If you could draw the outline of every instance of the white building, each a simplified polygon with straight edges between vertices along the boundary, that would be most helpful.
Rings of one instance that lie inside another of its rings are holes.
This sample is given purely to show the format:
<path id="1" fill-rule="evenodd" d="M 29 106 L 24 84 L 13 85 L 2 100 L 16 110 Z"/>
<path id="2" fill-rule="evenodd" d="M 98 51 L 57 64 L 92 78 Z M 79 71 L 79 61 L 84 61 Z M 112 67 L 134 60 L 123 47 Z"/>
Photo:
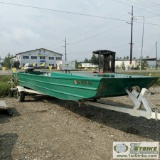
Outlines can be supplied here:
<path id="1" fill-rule="evenodd" d="M 133 68 L 137 67 L 137 61 L 133 60 L 131 65 L 129 60 L 115 60 L 115 67 L 116 67 L 120 68 L 123 64 L 124 67 L 135 67 Z M 86 68 L 84 67 L 89 68 L 95 68 L 99 66 L 97 65 L 95 65 L 91 63 L 82 63 L 82 67 Z"/>
<path id="2" fill-rule="evenodd" d="M 57 67 L 57 62 L 61 60 L 62 60 L 62 54 L 52 51 L 42 48 L 38 49 L 28 51 L 24 52 L 23 52 L 16 54 L 17 61 L 18 59 L 20 63 L 20 67 L 22 67 L 27 63 L 31 63 L 38 67 L 42 66 L 49 67 L 47 66 L 52 65 L 52 67 Z"/>
<path id="3" fill-rule="evenodd" d="M 97 65 L 95 65 L 91 63 L 82 63 L 82 67 L 87 68 L 94 68 L 99 66 Z"/>
<path id="4" fill-rule="evenodd" d="M 75 66 L 75 61 L 70 61 L 72 62 L 68 61 L 57 61 L 57 70 L 75 70 L 76 69 Z"/>
<path id="5" fill-rule="evenodd" d="M 123 64 L 125 68 L 126 67 L 135 67 L 133 68 L 137 67 L 137 61 L 133 60 L 132 59 L 132 64 L 130 64 L 130 60 L 116 60 L 115 63 L 115 67 L 119 67 L 120 68 Z"/>

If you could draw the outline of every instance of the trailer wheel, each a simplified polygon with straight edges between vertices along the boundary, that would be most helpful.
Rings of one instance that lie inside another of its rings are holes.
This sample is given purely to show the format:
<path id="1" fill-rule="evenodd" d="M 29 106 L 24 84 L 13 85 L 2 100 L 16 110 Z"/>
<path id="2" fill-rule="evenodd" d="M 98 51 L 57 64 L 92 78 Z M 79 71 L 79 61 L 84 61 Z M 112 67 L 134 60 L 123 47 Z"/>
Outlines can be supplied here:
<path id="1" fill-rule="evenodd" d="M 22 90 L 21 92 L 17 91 L 17 96 L 18 100 L 17 98 L 18 102 L 24 102 L 25 96 L 25 94 Z"/>
<path id="2" fill-rule="evenodd" d="M 140 93 L 141 90 L 139 86 L 133 86 L 132 89 L 133 91 L 133 89 Z"/>

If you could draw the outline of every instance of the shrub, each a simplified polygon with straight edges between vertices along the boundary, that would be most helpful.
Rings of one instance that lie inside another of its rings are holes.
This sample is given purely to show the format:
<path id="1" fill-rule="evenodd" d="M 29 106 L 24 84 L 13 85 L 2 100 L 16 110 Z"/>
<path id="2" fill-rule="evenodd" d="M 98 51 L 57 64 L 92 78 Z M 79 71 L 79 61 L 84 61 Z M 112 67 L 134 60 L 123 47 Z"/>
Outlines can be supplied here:
<path id="1" fill-rule="evenodd" d="M 6 82 L 0 82 L 0 97 L 2 97 L 9 96 L 11 92 L 10 89 L 10 85 Z"/>
<path id="2" fill-rule="evenodd" d="M 8 81 L 10 80 L 10 76 L 5 75 L 1 75 L 3 76 L 0 76 L 0 97 L 3 97 L 11 95 L 10 85 L 9 85 Z"/>

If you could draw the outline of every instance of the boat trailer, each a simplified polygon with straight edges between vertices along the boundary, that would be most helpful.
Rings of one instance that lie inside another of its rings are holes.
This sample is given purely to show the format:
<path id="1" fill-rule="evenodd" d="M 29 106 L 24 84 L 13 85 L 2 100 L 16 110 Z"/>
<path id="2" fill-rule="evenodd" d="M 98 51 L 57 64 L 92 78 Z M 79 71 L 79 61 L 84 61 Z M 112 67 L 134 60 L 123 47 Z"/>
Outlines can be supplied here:
<path id="1" fill-rule="evenodd" d="M 148 119 L 153 119 L 160 120 L 160 113 L 159 113 L 157 108 L 152 104 L 146 96 L 148 93 L 151 94 L 146 88 L 142 88 L 141 92 L 138 92 L 137 88 L 133 88 L 130 92 L 127 88 L 126 91 L 127 93 L 129 98 L 134 105 L 132 108 L 130 107 L 115 105 L 111 105 L 107 104 L 101 99 L 97 99 L 96 102 L 87 100 L 85 101 L 79 101 L 78 103 L 80 107 L 82 104 L 94 106 L 101 108 L 108 109 L 106 110 L 111 110 L 119 112 L 127 113 L 131 115 L 131 116 L 140 117 L 144 117 Z M 22 86 L 18 86 L 13 90 L 17 90 L 17 94 L 18 100 L 19 102 L 23 102 L 25 98 L 25 93 L 31 93 L 43 95 L 45 94 L 38 92 L 34 90 L 28 89 Z"/>
<path id="2" fill-rule="evenodd" d="M 113 105 L 109 105 L 107 104 L 103 101 L 100 99 L 96 101 L 98 102 L 89 101 L 79 102 L 79 105 L 84 104 L 94 106 L 101 108 L 108 109 L 106 110 L 111 110 L 119 112 L 127 113 L 131 115 L 131 116 L 140 117 L 144 117 L 148 119 L 153 119 L 160 120 L 160 113 L 158 113 L 158 109 L 146 98 L 146 95 L 149 93 L 147 89 L 143 87 L 140 93 L 138 92 L 134 89 L 130 92 L 127 88 L 126 91 L 131 101 L 132 101 L 134 105 L 131 109 L 131 107 L 124 107 Z"/>

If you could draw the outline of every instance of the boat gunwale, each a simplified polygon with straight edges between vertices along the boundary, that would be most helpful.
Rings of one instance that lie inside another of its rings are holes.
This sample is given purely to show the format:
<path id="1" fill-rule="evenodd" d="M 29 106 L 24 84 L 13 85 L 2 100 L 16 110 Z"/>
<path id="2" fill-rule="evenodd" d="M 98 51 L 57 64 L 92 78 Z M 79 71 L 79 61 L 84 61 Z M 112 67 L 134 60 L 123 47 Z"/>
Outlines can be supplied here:
<path id="1" fill-rule="evenodd" d="M 48 76 L 40 74 L 41 75 L 32 74 L 28 73 L 30 74 L 26 73 L 23 72 L 23 74 L 22 72 L 18 72 L 22 74 L 23 75 L 26 75 L 40 77 L 38 76 L 51 78 L 62 79 L 66 79 L 77 80 L 75 79 L 82 80 L 89 80 L 97 82 L 101 80 L 103 78 L 101 77 L 94 77 L 94 79 L 91 78 L 93 77 L 87 77 L 84 75 L 85 76 L 80 76 L 74 75 L 72 75 L 76 77 L 68 77 L 54 76 Z"/>
<path id="2" fill-rule="evenodd" d="M 43 73 L 47 73 L 49 72 L 39 72 L 42 73 L 42 74 L 40 74 L 39 75 L 32 73 L 18 72 L 18 74 L 21 73 L 19 74 L 34 76 L 39 77 L 39 76 L 43 77 L 47 77 L 59 79 L 74 79 L 74 81 L 77 77 L 78 80 L 85 80 L 98 81 L 102 79 L 127 79 L 134 78 L 132 79 L 141 78 L 146 78 L 153 79 L 157 78 L 157 79 L 160 77 L 152 76 L 146 76 L 136 75 L 120 74 L 112 74 L 115 75 L 123 75 L 125 76 L 111 77 L 106 77 L 102 75 L 107 75 L 105 74 L 89 75 L 82 74 L 82 75 L 71 74 L 71 78 L 70 76 L 65 77 L 61 76 L 57 76 L 56 74 L 56 76 L 52 75 L 51 76 L 47 75 L 42 75 L 44 74 Z M 53 73 L 54 73 L 62 75 L 66 75 L 63 73 L 50 72 Z M 72 77 L 73 76 L 75 77 Z M 129 77 L 130 76 L 132 77 Z"/>

